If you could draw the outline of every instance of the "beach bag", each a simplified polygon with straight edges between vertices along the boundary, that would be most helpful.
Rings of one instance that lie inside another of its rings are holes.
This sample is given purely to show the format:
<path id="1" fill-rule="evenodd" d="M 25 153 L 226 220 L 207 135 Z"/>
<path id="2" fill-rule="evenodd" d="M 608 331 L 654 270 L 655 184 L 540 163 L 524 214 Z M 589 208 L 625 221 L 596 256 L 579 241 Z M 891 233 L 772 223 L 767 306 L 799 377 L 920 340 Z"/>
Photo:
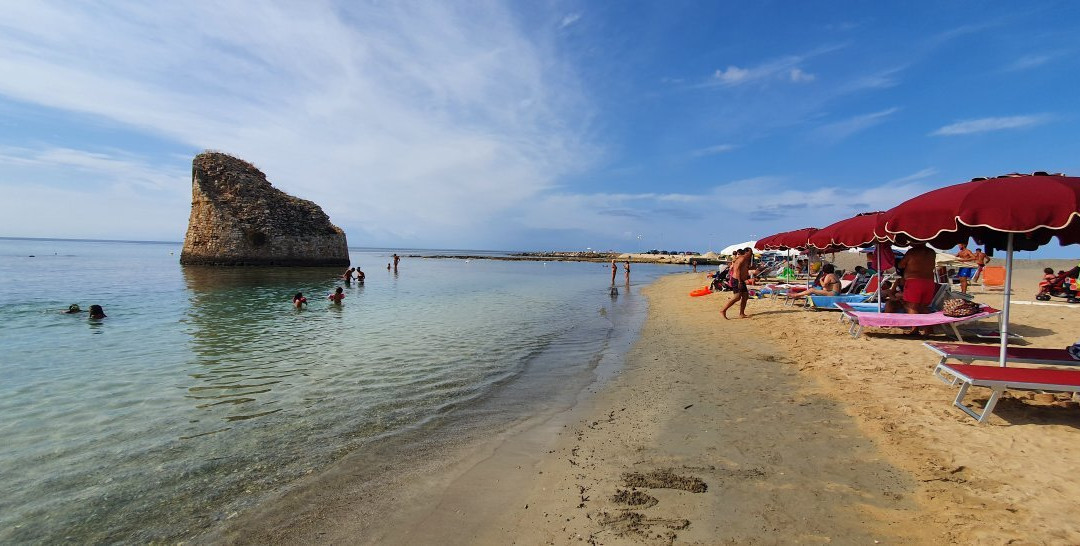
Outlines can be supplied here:
<path id="1" fill-rule="evenodd" d="M 943 315 L 947 317 L 959 318 L 974 315 L 980 312 L 980 306 L 973 302 L 958 298 L 946 300 L 943 305 Z"/>

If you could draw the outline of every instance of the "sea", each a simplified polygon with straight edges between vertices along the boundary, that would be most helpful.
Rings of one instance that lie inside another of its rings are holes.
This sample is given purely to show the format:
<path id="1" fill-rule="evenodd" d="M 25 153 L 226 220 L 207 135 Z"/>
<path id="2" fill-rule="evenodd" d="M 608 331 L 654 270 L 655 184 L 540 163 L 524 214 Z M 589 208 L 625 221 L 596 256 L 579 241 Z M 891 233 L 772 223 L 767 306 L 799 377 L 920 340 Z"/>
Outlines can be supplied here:
<path id="1" fill-rule="evenodd" d="M 463 256 L 505 257 L 505 252 L 350 248 L 351 261 L 366 273 L 366 283 L 343 283 L 340 268 L 181 267 L 179 243 L 52 240 L 0 238 L 0 492 L 0 543 L 195 541 L 346 457 L 369 452 L 394 460 L 394 450 L 414 454 L 439 451 L 417 447 L 504 431 L 534 414 L 565 406 L 617 370 L 643 324 L 647 307 L 639 289 L 661 275 L 685 268 L 633 263 L 630 283 L 619 269 L 616 296 L 610 292 L 610 266 L 605 263 L 506 261 Z M 93 304 L 101 305 L 108 318 L 91 321 L 85 311 Z M 346 296 L 342 305 L 331 305 L 326 296 L 340 285 Z M 306 308 L 295 310 L 290 302 L 297 291 L 309 298 Z M 386 268 L 395 252 L 404 257 L 397 270 Z M 79 314 L 62 314 L 72 303 L 83 308 Z"/>

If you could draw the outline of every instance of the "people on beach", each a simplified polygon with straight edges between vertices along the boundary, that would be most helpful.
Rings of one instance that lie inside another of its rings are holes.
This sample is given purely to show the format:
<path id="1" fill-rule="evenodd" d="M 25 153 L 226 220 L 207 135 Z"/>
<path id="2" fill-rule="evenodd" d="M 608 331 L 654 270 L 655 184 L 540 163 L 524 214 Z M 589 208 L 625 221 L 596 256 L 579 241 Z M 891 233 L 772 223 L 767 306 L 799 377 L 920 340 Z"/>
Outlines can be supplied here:
<path id="1" fill-rule="evenodd" d="M 616 276 L 618 267 L 615 258 L 611 262 L 611 284 L 614 285 L 616 281 Z"/>
<path id="2" fill-rule="evenodd" d="M 341 305 L 342 301 L 345 296 L 342 287 L 337 287 L 334 293 L 329 295 L 328 298 L 334 305 Z"/>
<path id="3" fill-rule="evenodd" d="M 989 257 L 983 252 L 982 248 L 977 248 L 974 254 L 974 259 L 977 269 L 971 280 L 973 282 L 978 282 L 981 276 L 983 270 L 986 264 L 989 260 Z"/>
<path id="4" fill-rule="evenodd" d="M 815 287 L 795 293 L 791 295 L 792 299 L 802 298 L 813 295 L 828 296 L 836 296 L 840 294 L 841 284 L 835 273 L 835 265 L 827 263 L 822 266 L 821 271 L 820 288 Z"/>
<path id="5" fill-rule="evenodd" d="M 894 284 L 892 281 L 886 280 L 881 283 L 881 287 L 880 294 L 883 305 L 882 311 L 886 313 L 897 313 L 904 309 L 904 304 L 900 287 L 900 281 Z"/>
<path id="6" fill-rule="evenodd" d="M 975 261 L 975 254 L 970 251 L 967 247 L 966 243 L 959 243 L 959 250 L 956 256 L 961 261 L 968 262 Z"/>
<path id="7" fill-rule="evenodd" d="M 625 282 L 628 284 L 630 281 L 630 262 L 629 258 L 627 258 L 624 263 L 625 278 Z"/>
<path id="8" fill-rule="evenodd" d="M 929 305 L 933 300 L 936 290 L 934 278 L 936 252 L 920 242 L 914 244 L 897 266 L 897 268 L 903 270 L 903 299 L 906 312 L 911 314 L 929 313 Z M 915 333 L 914 329 L 909 333 Z"/>
<path id="9" fill-rule="evenodd" d="M 697 261 L 695 260 L 691 260 L 692 271 L 695 272 L 697 272 Z"/>
<path id="10" fill-rule="evenodd" d="M 81 313 L 81 307 L 77 304 L 72 304 L 64 311 L 61 312 L 64 314 L 76 314 Z"/>
<path id="11" fill-rule="evenodd" d="M 1051 288 L 1058 280 L 1058 276 L 1052 268 L 1048 267 L 1043 270 L 1044 275 L 1039 283 L 1039 289 L 1036 295 L 1036 299 L 1044 299 L 1043 295 L 1047 297 L 1045 299 L 1049 299 Z"/>
<path id="12" fill-rule="evenodd" d="M 745 312 L 746 304 L 749 298 L 749 290 L 747 286 L 746 281 L 749 276 L 749 269 L 752 256 L 752 252 L 745 249 L 741 249 L 737 251 L 734 259 L 729 270 L 729 283 L 734 293 L 733 297 L 725 304 L 721 311 L 721 315 L 728 320 L 726 313 L 736 302 L 740 302 L 739 314 L 739 318 L 747 318 L 748 316 Z"/>
<path id="13" fill-rule="evenodd" d="M 296 309 L 302 309 L 303 305 L 307 304 L 307 300 L 301 292 L 297 292 L 294 296 L 292 302 Z"/>
<path id="14" fill-rule="evenodd" d="M 102 319 L 107 317 L 103 310 L 102 305 L 95 304 L 90 306 L 89 313 L 89 319 Z"/>

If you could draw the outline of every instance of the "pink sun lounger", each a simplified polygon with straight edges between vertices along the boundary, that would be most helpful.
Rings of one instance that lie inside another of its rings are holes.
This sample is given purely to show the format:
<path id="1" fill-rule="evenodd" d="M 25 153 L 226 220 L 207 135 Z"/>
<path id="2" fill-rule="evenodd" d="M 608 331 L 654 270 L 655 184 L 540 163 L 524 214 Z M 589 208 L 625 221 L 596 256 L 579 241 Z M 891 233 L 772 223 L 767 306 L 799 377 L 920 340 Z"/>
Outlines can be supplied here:
<path id="1" fill-rule="evenodd" d="M 970 364 L 975 361 L 989 361 L 998 362 L 1000 355 L 1000 345 L 976 345 L 957 343 L 924 342 L 923 345 L 941 357 L 939 364 L 943 364 L 950 359 L 957 360 L 966 364 Z M 1065 349 L 1014 347 L 1007 347 L 1006 357 L 1008 362 L 1048 365 L 1067 366 L 1080 366 L 1080 360 L 1073 359 Z"/>
<path id="2" fill-rule="evenodd" d="M 852 321 L 849 332 L 853 337 L 857 338 L 865 327 L 888 328 L 910 328 L 919 327 L 946 326 L 950 327 L 957 340 L 962 342 L 963 338 L 957 328 L 958 324 L 995 316 L 1001 312 L 984 305 L 981 312 L 965 317 L 947 317 L 941 311 L 922 314 L 865 312 L 856 311 L 847 304 L 838 303 L 835 305 L 843 311 L 843 316 Z"/>
<path id="3" fill-rule="evenodd" d="M 993 411 L 997 402 L 1006 389 L 1015 390 L 1029 390 L 1080 393 L 1080 370 L 1063 370 L 1044 368 L 1014 368 L 965 364 L 951 364 L 939 363 L 934 372 L 935 376 L 948 385 L 962 384 L 953 404 L 981 423 L 985 421 Z M 978 413 L 962 403 L 970 386 L 985 387 L 991 389 L 991 394 L 982 412 Z"/>

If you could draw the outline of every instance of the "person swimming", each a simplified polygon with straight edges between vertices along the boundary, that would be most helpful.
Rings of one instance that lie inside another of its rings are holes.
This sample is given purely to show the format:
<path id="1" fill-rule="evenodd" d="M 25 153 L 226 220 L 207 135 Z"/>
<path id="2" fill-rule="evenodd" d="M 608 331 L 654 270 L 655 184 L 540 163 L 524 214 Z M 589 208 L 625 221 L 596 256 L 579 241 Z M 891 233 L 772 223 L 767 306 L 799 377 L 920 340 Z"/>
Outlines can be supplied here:
<path id="1" fill-rule="evenodd" d="M 101 305 L 94 304 L 90 306 L 89 315 L 89 319 L 102 319 L 108 316 L 105 314 Z"/>
<path id="2" fill-rule="evenodd" d="M 295 308 L 297 309 L 301 309 L 303 305 L 307 303 L 307 299 L 305 298 L 301 292 L 297 292 L 294 296 L 292 301 Z"/>
<path id="3" fill-rule="evenodd" d="M 81 307 L 77 304 L 71 304 L 66 311 L 62 311 L 63 314 L 76 314 L 81 313 Z"/>

